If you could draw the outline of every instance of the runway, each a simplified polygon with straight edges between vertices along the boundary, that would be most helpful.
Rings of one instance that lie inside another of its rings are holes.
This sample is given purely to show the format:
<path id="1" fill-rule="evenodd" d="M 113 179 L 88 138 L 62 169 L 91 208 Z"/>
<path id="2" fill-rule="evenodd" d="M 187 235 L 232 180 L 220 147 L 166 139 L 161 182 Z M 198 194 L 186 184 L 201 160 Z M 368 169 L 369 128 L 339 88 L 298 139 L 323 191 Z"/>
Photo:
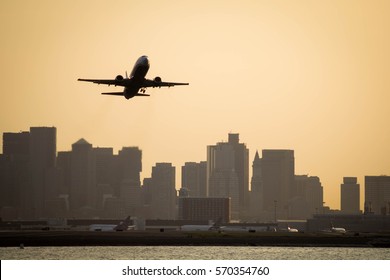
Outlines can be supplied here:
<path id="1" fill-rule="evenodd" d="M 25 246 L 288 246 L 311 247 L 390 247 L 390 234 L 355 234 L 351 235 L 325 234 L 295 233 L 280 232 L 270 233 L 259 232 L 251 233 L 235 233 L 231 232 L 227 233 L 211 232 L 191 232 L 169 231 L 164 232 L 152 231 L 99 232 L 82 231 L 4 231 L 0 232 L 0 247 L 18 247 L 22 244 Z"/>

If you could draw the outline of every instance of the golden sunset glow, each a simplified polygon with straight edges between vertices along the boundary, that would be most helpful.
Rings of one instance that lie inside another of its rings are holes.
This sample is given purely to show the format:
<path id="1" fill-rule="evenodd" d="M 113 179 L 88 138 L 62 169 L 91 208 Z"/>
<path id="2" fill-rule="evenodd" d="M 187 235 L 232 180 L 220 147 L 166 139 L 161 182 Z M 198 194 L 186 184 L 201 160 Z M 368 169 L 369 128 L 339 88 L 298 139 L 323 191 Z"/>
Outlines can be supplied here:
<path id="1" fill-rule="evenodd" d="M 180 188 L 180 169 L 184 162 L 206 160 L 206 146 L 227 140 L 228 132 L 240 133 L 240 142 L 246 143 L 250 153 L 250 166 L 257 149 L 293 149 L 295 153 L 295 173 L 319 176 L 324 188 L 324 201 L 332 208 L 340 209 L 340 186 L 344 176 L 358 177 L 361 188 L 361 206 L 364 199 L 364 175 L 390 175 L 390 16 L 390 1 L 361 1 L 357 0 L 325 1 L 124 1 L 13 1 L 1 0 L 0 5 L 0 50 L 1 72 L 0 133 L 26 131 L 32 126 L 57 126 L 57 151 L 70 150 L 73 143 L 83 137 L 96 147 L 114 147 L 115 151 L 125 146 L 139 146 L 143 153 L 143 165 L 142 178 L 150 176 L 152 166 L 157 162 L 171 162 L 176 168 L 176 187 Z M 105 91 L 119 91 L 123 89 L 79 82 L 78 78 L 112 78 L 131 70 L 137 58 L 148 54 L 151 64 L 147 77 L 161 76 L 163 81 L 190 82 L 189 86 L 160 89 L 147 89 L 151 97 L 127 99 L 120 97 L 99 95 Z"/>

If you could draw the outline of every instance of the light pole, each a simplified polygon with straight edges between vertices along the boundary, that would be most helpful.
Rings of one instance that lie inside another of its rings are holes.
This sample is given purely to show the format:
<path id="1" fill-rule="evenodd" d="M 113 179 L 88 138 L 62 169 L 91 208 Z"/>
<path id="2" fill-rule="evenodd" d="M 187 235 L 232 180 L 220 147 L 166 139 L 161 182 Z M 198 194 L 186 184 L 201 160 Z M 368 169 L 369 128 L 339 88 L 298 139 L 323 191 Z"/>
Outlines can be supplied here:
<path id="1" fill-rule="evenodd" d="M 276 224 L 277 220 L 277 200 L 274 200 L 274 221 Z"/>

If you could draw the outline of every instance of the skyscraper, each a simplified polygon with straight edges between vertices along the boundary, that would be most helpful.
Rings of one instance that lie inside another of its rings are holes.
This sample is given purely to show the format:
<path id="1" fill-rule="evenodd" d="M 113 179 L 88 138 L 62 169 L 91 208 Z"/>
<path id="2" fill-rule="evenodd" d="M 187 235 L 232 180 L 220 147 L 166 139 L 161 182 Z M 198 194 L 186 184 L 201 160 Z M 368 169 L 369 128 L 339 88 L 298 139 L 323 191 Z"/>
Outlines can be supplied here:
<path id="1" fill-rule="evenodd" d="M 239 207 L 240 217 L 243 218 L 247 216 L 249 208 L 248 209 L 249 203 L 249 151 L 244 143 L 239 143 L 239 134 L 229 133 L 229 144 L 233 145 L 234 154 L 234 158 L 235 164 L 234 162 L 235 169 L 237 173 L 238 178 L 239 198 Z"/>
<path id="2" fill-rule="evenodd" d="M 177 215 L 176 207 L 176 203 L 177 195 L 175 185 L 175 167 L 170 163 L 157 163 L 152 169 L 152 175 L 150 185 L 151 207 L 151 217 L 155 219 L 175 219 Z"/>
<path id="3" fill-rule="evenodd" d="M 40 218 L 45 217 L 44 208 L 46 193 L 51 190 L 46 189 L 53 186 L 45 186 L 45 177 L 48 170 L 55 168 L 56 156 L 56 127 L 30 127 L 30 146 L 29 150 L 30 156 L 31 183 L 32 185 L 30 196 L 32 203 L 27 203 L 31 208 L 32 218 Z"/>
<path id="4" fill-rule="evenodd" d="M 140 173 L 142 170 L 142 151 L 137 147 L 124 147 L 119 151 L 118 156 L 119 163 L 121 174 L 120 173 L 122 179 L 135 186 L 141 186 L 140 177 Z"/>
<path id="5" fill-rule="evenodd" d="M 0 207 L 2 210 L 2 217 L 10 219 L 23 218 L 32 218 L 31 208 L 32 210 L 31 187 L 30 177 L 31 175 L 29 162 L 30 150 L 30 132 L 24 132 L 16 133 L 6 132 L 3 135 L 3 155 L 0 155 Z M 27 204 L 30 204 L 29 210 L 23 211 L 27 208 Z"/>
<path id="6" fill-rule="evenodd" d="M 120 185 L 120 194 L 119 196 L 123 204 L 124 214 L 129 215 L 135 216 L 139 215 L 142 204 L 141 199 L 141 192 L 140 173 L 142 170 L 142 151 L 137 147 L 123 147 L 119 152 L 118 156 L 120 175 L 121 180 Z"/>
<path id="7" fill-rule="evenodd" d="M 360 186 L 357 182 L 357 178 L 355 177 L 344 177 L 343 180 L 343 184 L 341 184 L 341 211 L 346 214 L 359 214 L 360 212 Z"/>
<path id="8" fill-rule="evenodd" d="M 308 183 L 306 193 L 306 199 L 308 206 L 309 207 L 308 212 L 312 214 L 320 214 L 323 206 L 323 188 L 319 177 L 317 176 L 309 176 L 308 179 Z"/>
<path id="9" fill-rule="evenodd" d="M 295 175 L 295 187 L 294 194 L 291 198 L 290 205 L 290 218 L 297 219 L 304 219 L 311 218 L 314 214 L 318 214 L 323 213 L 323 188 L 319 177 L 315 176 L 301 175 Z"/>
<path id="10" fill-rule="evenodd" d="M 232 219 L 236 220 L 239 219 L 239 187 L 238 176 L 234 166 L 234 151 L 232 146 L 228 143 L 219 143 L 215 146 L 208 146 L 208 158 L 207 162 L 208 166 L 208 181 L 209 197 L 231 198 L 231 213 Z"/>
<path id="11" fill-rule="evenodd" d="M 260 159 L 258 151 L 256 151 L 252 166 L 252 171 L 251 188 L 250 199 L 251 217 L 252 217 L 258 220 L 262 218 L 263 206 L 263 189 L 262 178 L 261 159 Z"/>
<path id="12" fill-rule="evenodd" d="M 3 154 L 6 155 L 22 155 L 29 156 L 30 152 L 30 133 L 28 132 L 23 132 L 17 133 L 5 132 L 7 133 L 3 133 Z"/>
<path id="13" fill-rule="evenodd" d="M 239 142 L 239 134 L 229 134 L 229 142 L 216 143 L 218 145 L 208 146 L 207 149 L 207 179 L 209 194 L 212 197 L 231 197 L 231 213 L 233 220 L 247 216 L 249 196 L 249 152 L 245 144 Z"/>
<path id="14" fill-rule="evenodd" d="M 207 193 L 207 188 L 206 173 L 207 163 L 205 162 L 195 163 L 197 162 L 186 162 L 184 166 L 182 166 L 182 188 L 188 189 L 190 197 L 207 197 L 208 191 Z"/>
<path id="15" fill-rule="evenodd" d="M 390 214 L 390 176 L 386 176 L 382 175 L 383 176 L 365 176 L 365 213 L 382 214 Z"/>
<path id="16" fill-rule="evenodd" d="M 84 218 L 89 218 L 95 216 L 97 205 L 96 171 L 96 165 L 95 156 L 93 152 L 92 145 L 84 139 L 81 139 L 72 145 L 71 164 L 71 176 L 70 199 L 70 207 L 72 212 L 75 217 Z"/>
<path id="17" fill-rule="evenodd" d="M 294 191 L 294 150 L 263 150 L 261 162 L 262 175 L 261 179 L 263 184 L 263 199 L 264 205 L 263 209 L 267 212 L 270 220 L 274 215 L 278 219 L 284 219 L 288 218 L 289 208 L 289 201 Z"/>
<path id="18" fill-rule="evenodd" d="M 114 156 L 113 153 L 113 148 L 107 148 L 97 147 L 92 149 L 95 157 L 96 167 L 96 183 L 99 185 L 110 185 L 112 182 L 112 172 Z"/>
<path id="19" fill-rule="evenodd" d="M 61 177 L 61 184 L 59 192 L 64 195 L 69 195 L 70 193 L 71 181 L 71 164 L 72 152 L 70 151 L 59 151 L 57 155 L 57 167 L 60 171 Z"/>

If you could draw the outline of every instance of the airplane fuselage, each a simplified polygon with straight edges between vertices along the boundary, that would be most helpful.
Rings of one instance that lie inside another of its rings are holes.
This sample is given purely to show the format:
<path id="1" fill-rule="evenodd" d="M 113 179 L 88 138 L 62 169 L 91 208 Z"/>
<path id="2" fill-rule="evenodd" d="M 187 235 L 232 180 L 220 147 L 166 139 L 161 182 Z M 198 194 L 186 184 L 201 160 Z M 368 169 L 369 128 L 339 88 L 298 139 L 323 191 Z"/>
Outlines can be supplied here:
<path id="1" fill-rule="evenodd" d="M 142 86 L 142 84 L 148 71 L 150 67 L 150 65 L 149 60 L 147 56 L 141 56 L 136 62 L 132 70 L 130 75 L 129 84 L 125 87 L 124 91 L 124 95 L 126 99 L 129 99 L 137 95 Z"/>
<path id="2" fill-rule="evenodd" d="M 150 65 L 149 60 L 147 56 L 140 56 L 142 57 L 138 58 L 134 66 L 130 75 L 130 78 L 134 78 L 136 80 L 141 80 L 145 79 L 145 77 L 150 67 Z"/>

